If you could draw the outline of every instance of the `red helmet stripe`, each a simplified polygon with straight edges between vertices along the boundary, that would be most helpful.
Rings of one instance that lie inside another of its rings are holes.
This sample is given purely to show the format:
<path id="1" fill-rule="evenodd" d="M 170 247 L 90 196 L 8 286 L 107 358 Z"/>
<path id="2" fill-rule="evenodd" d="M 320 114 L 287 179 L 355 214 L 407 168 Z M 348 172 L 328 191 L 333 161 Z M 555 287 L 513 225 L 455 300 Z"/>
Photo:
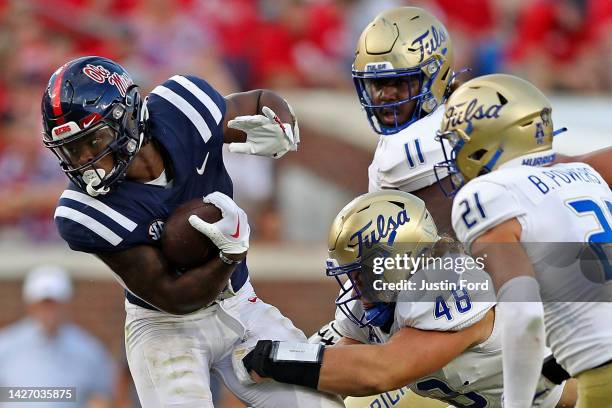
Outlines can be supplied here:
<path id="1" fill-rule="evenodd" d="M 65 118 L 61 117 L 63 113 L 61 106 L 61 86 L 63 81 L 63 77 L 65 69 L 68 64 L 66 64 L 59 68 L 55 75 L 55 80 L 52 86 L 51 91 L 51 103 L 53 110 L 54 116 L 58 118 L 56 123 L 59 125 L 65 123 Z"/>

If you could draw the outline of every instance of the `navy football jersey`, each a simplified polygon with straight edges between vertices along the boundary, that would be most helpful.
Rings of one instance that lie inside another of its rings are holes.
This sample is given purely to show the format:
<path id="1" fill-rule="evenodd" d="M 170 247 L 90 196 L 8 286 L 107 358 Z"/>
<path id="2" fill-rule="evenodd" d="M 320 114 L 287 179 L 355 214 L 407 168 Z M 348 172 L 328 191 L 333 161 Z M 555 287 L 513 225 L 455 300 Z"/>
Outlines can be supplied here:
<path id="1" fill-rule="evenodd" d="M 147 126 L 150 136 L 162 146 L 165 151 L 166 171 L 171 181 L 166 187 L 125 180 L 116 189 L 105 195 L 90 197 L 71 182 L 61 196 L 54 216 L 59 232 L 73 250 L 94 253 L 119 251 L 143 244 L 158 246 L 164 222 L 179 205 L 197 197 L 202 197 L 214 191 L 219 191 L 231 197 L 233 192 L 232 181 L 224 166 L 222 154 L 223 138 L 223 119 L 226 107 L 224 98 L 205 81 L 197 77 L 175 75 L 154 89 L 148 97 L 147 104 L 149 115 Z M 248 274 L 245 261 L 236 268 L 232 276 L 232 282 L 244 282 Z"/>

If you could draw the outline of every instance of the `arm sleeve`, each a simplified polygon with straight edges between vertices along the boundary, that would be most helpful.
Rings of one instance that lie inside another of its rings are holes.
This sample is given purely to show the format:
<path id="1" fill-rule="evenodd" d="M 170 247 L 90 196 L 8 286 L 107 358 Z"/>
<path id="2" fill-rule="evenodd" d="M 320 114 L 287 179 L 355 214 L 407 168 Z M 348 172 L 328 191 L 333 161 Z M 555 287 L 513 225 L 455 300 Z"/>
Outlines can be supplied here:
<path id="1" fill-rule="evenodd" d="M 502 349 L 504 393 L 504 406 L 509 408 L 531 406 L 541 374 L 542 364 L 545 354 L 545 336 L 542 303 L 532 301 L 539 298 L 539 285 L 535 278 L 527 276 L 522 276 L 511 279 L 500 288 L 498 309 L 502 326 L 502 332 L 501 337 Z"/>

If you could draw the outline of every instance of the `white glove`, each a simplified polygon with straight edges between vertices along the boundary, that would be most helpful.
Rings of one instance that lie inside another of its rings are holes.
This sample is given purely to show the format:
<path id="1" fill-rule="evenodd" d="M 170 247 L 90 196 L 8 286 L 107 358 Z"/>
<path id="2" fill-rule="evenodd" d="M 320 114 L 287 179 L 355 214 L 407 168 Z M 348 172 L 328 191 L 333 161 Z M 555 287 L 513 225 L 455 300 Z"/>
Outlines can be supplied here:
<path id="1" fill-rule="evenodd" d="M 249 241 L 250 229 L 246 213 L 240 208 L 236 204 L 231 198 L 224 194 L 219 192 L 214 192 L 202 198 L 204 203 L 210 203 L 216 206 L 221 211 L 222 219 L 212 224 L 203 221 L 199 216 L 191 215 L 188 220 L 191 226 L 206 236 L 225 254 L 241 254 L 247 251 L 249 247 Z"/>
<path id="2" fill-rule="evenodd" d="M 296 151 L 299 143 L 299 129 L 295 118 L 295 127 L 287 123 L 282 123 L 276 114 L 269 107 L 265 106 L 261 109 L 264 115 L 239 116 L 229 121 L 228 127 L 246 132 L 247 137 L 246 143 L 232 143 L 228 146 L 230 152 L 256 155 L 276 158 L 280 158 L 289 151 Z M 290 106 L 289 108 L 293 116 L 293 111 Z"/>
<path id="3" fill-rule="evenodd" d="M 336 344 L 340 339 L 344 337 L 341 333 L 339 333 L 334 325 L 337 322 L 334 320 L 325 325 L 319 329 L 317 333 L 308 338 L 308 343 L 315 344 L 322 344 L 326 346 L 332 346 Z"/>

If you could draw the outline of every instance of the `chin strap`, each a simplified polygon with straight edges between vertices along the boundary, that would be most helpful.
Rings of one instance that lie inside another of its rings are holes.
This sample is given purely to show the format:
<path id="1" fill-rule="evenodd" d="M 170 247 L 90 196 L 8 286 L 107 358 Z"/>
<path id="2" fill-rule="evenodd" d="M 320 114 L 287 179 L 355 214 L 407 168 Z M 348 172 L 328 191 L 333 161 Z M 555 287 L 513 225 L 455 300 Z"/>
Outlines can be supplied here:
<path id="1" fill-rule="evenodd" d="M 144 142 L 146 129 L 146 123 L 149 118 L 149 113 L 147 105 L 148 100 L 148 96 L 143 100 L 140 112 L 140 127 L 138 131 L 139 133 L 139 138 L 138 142 L 137 151 L 139 151 L 142 146 Z"/>
<path id="2" fill-rule="evenodd" d="M 365 317 L 368 324 L 372 326 L 381 327 L 388 323 L 389 319 L 393 317 L 394 310 L 389 303 L 377 303 L 371 308 L 365 310 Z"/>
<path id="3" fill-rule="evenodd" d="M 96 189 L 94 188 L 101 183 L 104 178 L 106 174 L 105 170 L 101 169 L 89 169 L 84 172 L 82 176 L 83 181 L 86 183 L 86 190 L 89 195 L 93 197 L 106 194 L 111 190 L 107 186 Z"/>

